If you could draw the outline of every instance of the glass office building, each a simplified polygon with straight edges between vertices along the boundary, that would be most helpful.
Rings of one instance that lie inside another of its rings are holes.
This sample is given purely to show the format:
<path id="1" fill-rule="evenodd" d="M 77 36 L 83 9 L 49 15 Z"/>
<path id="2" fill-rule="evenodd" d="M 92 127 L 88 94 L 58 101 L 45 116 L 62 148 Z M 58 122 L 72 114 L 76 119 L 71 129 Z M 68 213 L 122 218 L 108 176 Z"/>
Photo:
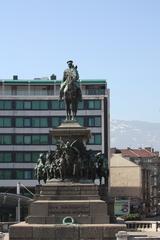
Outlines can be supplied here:
<path id="1" fill-rule="evenodd" d="M 59 100 L 59 91 L 61 80 L 41 79 L 41 78 L 30 80 L 22 80 L 15 77 L 9 80 L 6 79 L 0 80 L 0 192 L 1 192 L 9 188 L 16 188 L 17 181 L 19 181 L 28 187 L 32 187 L 36 185 L 37 181 L 34 177 L 34 168 L 38 157 L 40 153 L 55 149 L 55 143 L 49 132 L 52 128 L 56 128 L 65 118 L 65 111 L 64 102 Z M 90 129 L 92 134 L 90 139 L 87 144 L 87 148 L 96 151 L 102 151 L 108 158 L 109 154 L 109 89 L 108 91 L 106 80 L 96 79 L 98 80 L 81 80 L 81 86 L 83 97 L 83 101 L 79 103 L 77 118 L 80 124 Z"/>

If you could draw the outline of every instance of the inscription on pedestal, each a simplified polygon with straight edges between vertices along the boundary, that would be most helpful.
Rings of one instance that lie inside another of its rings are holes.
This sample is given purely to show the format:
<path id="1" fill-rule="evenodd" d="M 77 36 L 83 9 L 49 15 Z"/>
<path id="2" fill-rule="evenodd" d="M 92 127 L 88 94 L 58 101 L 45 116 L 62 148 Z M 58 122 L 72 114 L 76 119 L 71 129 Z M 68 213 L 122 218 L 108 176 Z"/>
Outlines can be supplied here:
<path id="1" fill-rule="evenodd" d="M 66 205 L 62 206 L 49 206 L 48 211 L 48 215 L 51 216 L 57 214 L 75 214 L 79 215 L 80 214 L 89 215 L 90 213 L 90 208 L 88 206 L 76 205 L 77 206 L 69 205 Z"/>

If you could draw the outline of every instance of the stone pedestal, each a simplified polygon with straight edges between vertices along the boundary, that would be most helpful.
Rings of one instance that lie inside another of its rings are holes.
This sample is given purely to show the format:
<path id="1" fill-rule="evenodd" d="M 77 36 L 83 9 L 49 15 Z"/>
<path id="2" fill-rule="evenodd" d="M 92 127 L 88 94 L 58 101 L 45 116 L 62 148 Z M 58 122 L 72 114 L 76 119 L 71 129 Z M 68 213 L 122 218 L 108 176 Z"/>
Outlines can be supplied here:
<path id="1" fill-rule="evenodd" d="M 86 141 L 90 138 L 90 130 L 82 126 L 76 121 L 67 120 L 63 122 L 62 123 L 59 127 L 50 131 L 50 133 L 54 138 L 58 140 L 59 139 L 63 140 L 64 142 L 68 141 L 72 142 L 76 140 L 82 141 L 85 145 Z"/>
<path id="2" fill-rule="evenodd" d="M 108 240 L 115 239 L 115 234 L 119 231 L 127 229 L 125 225 L 109 224 L 109 218 L 107 214 L 107 205 L 104 201 L 100 200 L 98 193 L 98 189 L 96 185 L 91 183 L 86 183 L 58 182 L 54 182 L 49 182 L 45 185 L 39 186 L 37 187 L 40 188 L 40 194 L 35 196 L 35 201 L 30 205 L 29 214 L 25 222 L 13 225 L 10 228 L 10 240 L 82 240 Z M 65 224 L 65 219 L 68 217 L 73 221 L 69 224 Z"/>
<path id="3" fill-rule="evenodd" d="M 59 183 L 48 183 L 42 186 L 41 191 L 39 196 L 36 196 L 36 201 L 31 204 L 30 208 L 29 215 L 26 220 L 27 223 L 32 224 L 46 224 L 50 223 L 55 224 L 62 224 L 65 217 L 70 216 L 75 224 L 96 224 L 109 223 L 109 218 L 107 214 L 107 207 L 106 203 L 99 198 L 97 186 L 94 184 L 85 184 L 68 182 L 64 183 L 63 182 Z"/>
<path id="4" fill-rule="evenodd" d="M 80 166 L 84 173 L 76 180 L 79 182 L 73 182 L 73 176 L 68 174 L 62 179 L 65 181 L 60 181 L 56 179 L 47 182 L 47 184 L 41 186 L 37 186 L 37 192 L 40 194 L 36 194 L 34 201 L 30 204 L 29 214 L 25 222 L 13 225 L 10 228 L 10 240 L 109 240 L 116 239 L 116 233 L 119 231 L 126 230 L 126 225 L 118 225 L 109 224 L 109 218 L 107 212 L 107 204 L 99 198 L 98 188 L 95 184 L 91 183 L 93 171 L 90 165 L 94 163 L 93 159 L 88 157 L 90 156 L 85 154 L 85 160 L 81 154 L 86 152 L 85 145 L 90 135 L 90 130 L 81 126 L 75 121 L 65 121 L 57 128 L 50 131 L 50 132 L 57 140 L 61 140 L 65 143 L 75 144 L 74 147 L 78 149 L 78 153 L 77 158 L 75 157 L 73 166 L 69 164 L 72 171 L 76 165 L 76 167 Z M 75 162 L 78 158 L 81 161 L 79 165 Z M 83 168 L 81 167 L 83 162 Z M 87 169 L 87 174 L 85 173 Z"/>

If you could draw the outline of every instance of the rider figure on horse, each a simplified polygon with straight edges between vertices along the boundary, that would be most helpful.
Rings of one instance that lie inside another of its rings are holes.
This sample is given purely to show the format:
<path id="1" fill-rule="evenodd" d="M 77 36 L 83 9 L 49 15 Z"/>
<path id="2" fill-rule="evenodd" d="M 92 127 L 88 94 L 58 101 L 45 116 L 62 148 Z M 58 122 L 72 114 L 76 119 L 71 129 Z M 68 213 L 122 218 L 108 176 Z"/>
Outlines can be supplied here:
<path id="1" fill-rule="evenodd" d="M 77 68 L 78 67 L 73 65 L 73 61 L 72 60 L 68 60 L 70 61 L 67 61 L 68 67 L 64 72 L 63 77 L 63 81 L 60 88 L 60 99 L 62 99 L 63 98 L 65 93 L 68 89 L 68 84 L 69 86 L 70 81 L 74 81 L 74 85 L 76 86 L 77 90 L 78 101 L 82 101 L 82 95 L 80 87 L 79 76 Z"/>

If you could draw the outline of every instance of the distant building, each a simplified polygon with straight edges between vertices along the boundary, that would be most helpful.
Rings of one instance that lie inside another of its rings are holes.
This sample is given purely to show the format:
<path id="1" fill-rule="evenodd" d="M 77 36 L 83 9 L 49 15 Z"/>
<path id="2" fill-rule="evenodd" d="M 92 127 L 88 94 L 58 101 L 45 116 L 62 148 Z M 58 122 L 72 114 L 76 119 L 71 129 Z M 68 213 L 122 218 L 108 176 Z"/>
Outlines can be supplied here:
<path id="1" fill-rule="evenodd" d="M 149 171 L 143 168 L 137 164 L 123 157 L 121 153 L 116 153 L 118 154 L 113 154 L 110 160 L 110 194 L 113 199 L 126 199 L 130 201 L 131 208 L 131 212 L 138 212 L 141 214 L 143 210 L 143 212 L 148 213 L 148 209 L 147 205 L 149 197 L 149 184 L 148 180 L 149 176 Z"/>
<path id="2" fill-rule="evenodd" d="M 155 152 L 153 148 L 147 147 L 143 149 L 142 148 L 136 149 L 132 149 L 130 148 L 121 150 L 123 157 L 127 158 L 132 161 L 142 166 L 150 171 L 149 183 L 150 191 L 150 197 L 149 202 L 150 212 L 153 213 L 159 213 L 159 207 L 158 203 L 160 202 L 160 198 L 159 194 L 160 188 L 160 163 L 159 152 Z"/>
<path id="3" fill-rule="evenodd" d="M 121 186 L 123 184 L 121 179 L 125 179 L 124 189 L 122 188 L 120 192 L 121 198 L 124 190 L 125 191 L 124 197 L 128 195 L 129 199 L 133 195 L 140 197 L 143 207 L 145 206 L 145 214 L 154 213 L 159 213 L 159 209 L 158 205 L 159 201 L 160 179 L 159 175 L 160 171 L 159 153 L 150 148 L 141 149 L 134 149 L 128 148 L 126 149 L 122 149 L 118 151 L 120 155 L 119 158 L 117 154 L 113 154 L 111 161 L 111 194 L 114 194 L 113 187 L 113 182 L 115 185 L 117 180 Z M 113 174 L 113 165 L 115 168 L 116 163 L 117 169 L 114 168 L 116 172 L 120 171 L 123 178 L 119 177 Z M 133 190 L 134 187 L 138 180 L 139 184 L 139 195 L 137 190 Z M 139 168 L 140 173 L 134 173 L 135 169 L 132 164 L 133 164 Z M 116 155 L 119 160 L 115 161 L 115 157 Z M 116 149 L 112 149 L 112 152 L 116 152 Z M 117 198 L 119 193 L 117 189 Z"/>

